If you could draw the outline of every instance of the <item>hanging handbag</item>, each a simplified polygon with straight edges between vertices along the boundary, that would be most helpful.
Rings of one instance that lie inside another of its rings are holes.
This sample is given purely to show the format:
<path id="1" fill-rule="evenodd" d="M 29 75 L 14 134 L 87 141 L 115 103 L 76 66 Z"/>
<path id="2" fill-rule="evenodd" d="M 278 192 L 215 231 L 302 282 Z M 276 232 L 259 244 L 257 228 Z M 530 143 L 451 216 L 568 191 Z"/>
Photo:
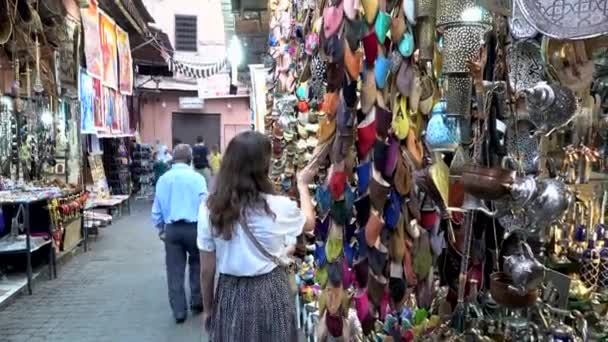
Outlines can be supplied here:
<path id="1" fill-rule="evenodd" d="M 283 261 L 278 257 L 273 255 L 265 249 L 253 234 L 249 228 L 245 220 L 241 219 L 240 222 L 242 228 L 245 233 L 255 246 L 262 255 L 267 258 L 280 267 L 284 269 L 287 274 L 291 294 L 296 294 L 298 289 L 296 282 L 295 275 L 295 262 L 287 263 Z"/>

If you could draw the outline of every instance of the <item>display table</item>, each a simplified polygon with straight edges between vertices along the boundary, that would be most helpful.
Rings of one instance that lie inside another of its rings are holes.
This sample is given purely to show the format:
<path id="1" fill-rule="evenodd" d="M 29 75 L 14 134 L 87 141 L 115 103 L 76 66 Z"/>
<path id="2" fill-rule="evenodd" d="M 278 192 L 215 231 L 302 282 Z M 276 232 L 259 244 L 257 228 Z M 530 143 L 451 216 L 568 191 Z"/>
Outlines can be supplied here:
<path id="1" fill-rule="evenodd" d="M 118 211 L 118 216 L 122 215 L 122 206 L 126 204 L 127 213 L 130 214 L 130 195 L 115 195 L 105 198 L 90 198 L 87 202 L 85 206 L 85 210 L 96 209 L 106 209 L 108 214 L 112 215 L 116 211 Z"/>
<path id="2" fill-rule="evenodd" d="M 37 251 L 45 246 L 50 245 L 49 252 L 49 279 L 56 278 L 56 255 L 55 250 L 52 245 L 52 224 L 48 225 L 45 231 L 48 235 L 47 237 L 31 236 L 30 214 L 32 205 L 64 196 L 67 192 L 58 188 L 39 188 L 35 189 L 8 191 L 0 191 L 0 205 L 3 206 L 23 207 L 23 223 L 24 233 L 14 237 L 6 236 L 0 239 L 0 254 L 26 254 L 26 262 L 27 284 L 28 294 L 32 295 L 32 289 L 31 284 L 33 276 L 32 263 L 32 253 Z"/>
<path id="3" fill-rule="evenodd" d="M 56 188 L 58 187 L 40 188 L 31 187 L 26 189 L 19 189 L 8 191 L 0 191 L 0 206 L 2 206 L 5 217 L 5 224 L 9 227 L 12 223 L 12 218 L 21 211 L 23 219 L 18 221 L 21 226 L 15 237 L 8 234 L 0 238 L 0 255 L 7 255 L 26 254 L 27 292 L 32 295 L 32 288 L 31 284 L 33 276 L 32 263 L 32 253 L 48 246 L 49 252 L 48 260 L 49 280 L 57 277 L 56 265 L 57 261 L 57 255 L 56 246 L 53 242 L 53 235 L 56 222 L 51 219 L 52 203 L 59 199 L 73 196 L 73 190 Z M 69 247 L 73 248 L 83 240 L 86 246 L 87 233 L 82 228 L 81 220 L 71 220 L 67 225 L 69 230 L 68 243 Z M 38 215 L 43 211 L 45 215 Z M 81 231 L 77 232 L 80 227 Z"/>

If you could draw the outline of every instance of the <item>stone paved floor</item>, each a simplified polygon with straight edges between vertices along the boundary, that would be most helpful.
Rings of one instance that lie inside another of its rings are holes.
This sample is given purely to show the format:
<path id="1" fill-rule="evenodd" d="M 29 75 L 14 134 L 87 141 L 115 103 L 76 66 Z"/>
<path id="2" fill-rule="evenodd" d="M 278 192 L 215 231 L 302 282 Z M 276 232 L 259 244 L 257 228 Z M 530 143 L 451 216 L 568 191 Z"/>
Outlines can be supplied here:
<path id="1" fill-rule="evenodd" d="M 207 341 L 200 326 L 200 317 L 190 317 L 184 325 L 177 326 L 174 322 L 168 303 L 164 263 L 164 249 L 150 222 L 148 206 L 132 205 L 132 215 L 118 219 L 112 226 L 102 229 L 98 238 L 90 244 L 90 252 L 79 254 L 58 268 L 58 278 L 52 281 L 42 280 L 36 283 L 33 296 L 23 295 L 0 311 L 0 342 L 26 341 L 30 342 L 47 341 L 85 342 L 90 341 L 144 341 L 148 342 L 183 341 Z"/>

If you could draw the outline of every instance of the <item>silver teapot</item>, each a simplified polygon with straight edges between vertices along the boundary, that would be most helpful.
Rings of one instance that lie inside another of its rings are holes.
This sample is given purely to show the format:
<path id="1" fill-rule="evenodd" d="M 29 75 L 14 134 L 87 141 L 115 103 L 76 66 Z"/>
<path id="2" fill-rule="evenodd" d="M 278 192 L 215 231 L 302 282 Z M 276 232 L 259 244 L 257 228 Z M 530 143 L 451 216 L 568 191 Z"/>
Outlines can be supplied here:
<path id="1" fill-rule="evenodd" d="M 511 194 L 513 201 L 511 204 L 513 208 L 519 208 L 523 209 L 526 227 L 534 233 L 553 224 L 562 217 L 573 200 L 573 196 L 565 183 L 558 179 L 548 178 L 544 178 L 538 179 L 530 176 L 517 179 L 511 187 Z"/>
<path id="2" fill-rule="evenodd" d="M 547 178 L 536 181 L 537 185 L 536 195 L 527 207 L 526 214 L 528 226 L 533 230 L 538 230 L 550 226 L 560 219 L 569 207 L 573 200 L 573 195 L 569 190 L 566 184 L 560 180 Z"/>
<path id="3" fill-rule="evenodd" d="M 510 191 L 512 199 L 511 205 L 515 208 L 524 208 L 527 204 L 533 200 L 538 191 L 537 188 L 537 182 L 535 176 L 526 176 L 517 178 L 512 185 Z"/>
<path id="4" fill-rule="evenodd" d="M 517 252 L 506 257 L 503 264 L 503 271 L 512 278 L 512 289 L 523 295 L 527 294 L 530 291 L 540 287 L 543 281 L 545 272 L 545 268 L 535 257 L 529 245 L 525 242 L 521 241 Z"/>
<path id="5" fill-rule="evenodd" d="M 536 127 L 540 133 L 545 133 L 561 127 L 569 122 L 576 112 L 577 106 L 577 102 L 574 93 L 570 89 L 554 84 L 550 85 L 545 82 L 541 82 L 531 88 L 524 90 L 527 110 L 529 114 L 530 119 Z"/>

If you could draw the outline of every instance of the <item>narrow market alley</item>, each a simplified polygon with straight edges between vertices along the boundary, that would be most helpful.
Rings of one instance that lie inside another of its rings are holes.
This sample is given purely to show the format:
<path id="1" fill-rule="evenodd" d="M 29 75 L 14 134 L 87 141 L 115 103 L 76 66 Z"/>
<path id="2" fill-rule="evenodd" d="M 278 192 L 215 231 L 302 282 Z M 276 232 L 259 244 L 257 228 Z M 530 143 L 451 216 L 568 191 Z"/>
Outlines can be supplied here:
<path id="1" fill-rule="evenodd" d="M 134 203 L 130 214 L 119 218 L 110 226 L 101 230 L 98 239 L 92 238 L 89 251 L 71 259 L 59 266 L 57 279 L 50 281 L 43 276 L 35 283 L 32 297 L 25 294 L 18 297 L 7 306 L 0 309 L 0 342 L 72 341 L 84 342 L 89 341 L 144 341 L 148 342 L 185 341 L 207 341 L 201 329 L 200 316 L 189 317 L 184 325 L 176 325 L 168 305 L 166 278 L 163 246 L 150 222 L 149 215 L 149 205 Z"/>

